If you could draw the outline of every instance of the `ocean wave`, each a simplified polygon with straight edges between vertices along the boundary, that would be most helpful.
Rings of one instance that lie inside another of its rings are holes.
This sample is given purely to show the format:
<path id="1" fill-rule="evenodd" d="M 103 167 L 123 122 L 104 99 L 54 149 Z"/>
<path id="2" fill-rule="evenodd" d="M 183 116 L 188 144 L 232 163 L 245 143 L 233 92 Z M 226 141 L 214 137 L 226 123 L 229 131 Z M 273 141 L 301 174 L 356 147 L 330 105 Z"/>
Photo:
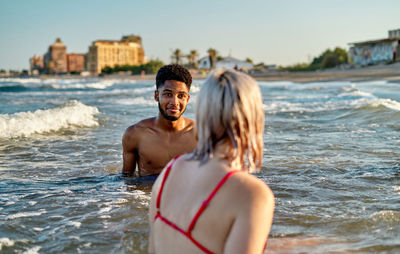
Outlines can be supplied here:
<path id="1" fill-rule="evenodd" d="M 260 87 L 266 87 L 283 86 L 293 85 L 297 83 L 295 83 L 291 81 L 259 81 L 257 82 Z"/>
<path id="2" fill-rule="evenodd" d="M 0 251 L 2 250 L 3 246 L 6 247 L 12 247 L 15 243 L 16 242 L 8 238 L 4 237 L 2 238 L 0 238 Z"/>
<path id="3" fill-rule="evenodd" d="M 147 99 L 143 97 L 135 97 L 137 98 L 125 99 L 120 99 L 115 101 L 116 104 L 123 105 L 143 105 L 152 106 L 157 105 L 156 101 L 153 99 Z"/>
<path id="4" fill-rule="evenodd" d="M 22 92 L 31 90 L 31 88 L 29 88 L 23 85 L 15 85 L 5 84 L 7 85 L 0 86 L 0 92 Z"/>
<path id="5" fill-rule="evenodd" d="M 378 99 L 378 100 L 371 102 L 370 105 L 371 107 L 375 107 L 375 108 L 379 107 L 383 107 L 396 111 L 400 111 L 400 103 L 394 100 L 388 99 Z"/>
<path id="6" fill-rule="evenodd" d="M 34 247 L 29 249 L 22 253 L 23 254 L 38 254 L 40 249 L 42 248 L 40 246 L 36 246 Z"/>
<path id="7" fill-rule="evenodd" d="M 351 99 L 320 101 L 299 102 L 277 101 L 264 101 L 263 105 L 264 109 L 267 113 L 272 114 L 290 112 L 296 112 L 301 113 L 308 112 L 310 113 L 327 111 L 344 110 L 360 110 L 375 111 L 378 109 L 400 111 L 400 103 L 394 100 L 388 99 L 371 98 L 367 93 L 363 95 L 358 95 L 362 97 L 355 99 Z"/>
<path id="8" fill-rule="evenodd" d="M 358 89 L 356 89 L 343 93 L 339 94 L 338 97 L 345 97 L 349 96 L 358 97 L 374 97 L 374 95 L 370 93 L 366 92 L 359 91 Z"/>
<path id="9" fill-rule="evenodd" d="M 89 82 L 71 82 L 65 83 L 67 82 L 58 83 L 54 83 L 50 84 L 50 87 L 54 89 L 105 89 L 114 85 L 115 83 L 114 81 L 108 80 L 103 80 L 105 81 Z"/>
<path id="10" fill-rule="evenodd" d="M 384 210 L 382 211 L 376 212 L 372 214 L 371 215 L 372 220 L 375 222 L 382 223 L 386 223 L 390 225 L 400 225 L 400 212 L 392 210 Z"/>
<path id="11" fill-rule="evenodd" d="M 5 92 L 17 92 L 21 91 L 42 89 L 43 90 L 55 90 L 78 89 L 105 89 L 114 85 L 121 82 L 126 83 L 134 83 L 137 81 L 131 81 L 111 80 L 89 79 L 47 79 L 31 78 L 27 79 L 19 78 L 8 78 L 6 79 L 0 79 L 0 91 Z"/>
<path id="12" fill-rule="evenodd" d="M 22 212 L 7 216 L 6 219 L 7 220 L 12 220 L 25 217 L 32 217 L 39 216 L 47 212 L 43 209 L 40 210 L 42 211 L 34 212 Z"/>
<path id="13" fill-rule="evenodd" d="M 99 125 L 98 121 L 94 116 L 99 113 L 98 109 L 95 107 L 85 105 L 78 101 L 73 100 L 56 108 L 45 110 L 37 110 L 34 112 L 20 112 L 12 115 L 6 114 L 0 114 L 0 138 L 8 138 L 27 137 L 33 134 L 43 134 L 67 129 L 72 130 L 78 129 L 84 127 L 94 127 Z"/>

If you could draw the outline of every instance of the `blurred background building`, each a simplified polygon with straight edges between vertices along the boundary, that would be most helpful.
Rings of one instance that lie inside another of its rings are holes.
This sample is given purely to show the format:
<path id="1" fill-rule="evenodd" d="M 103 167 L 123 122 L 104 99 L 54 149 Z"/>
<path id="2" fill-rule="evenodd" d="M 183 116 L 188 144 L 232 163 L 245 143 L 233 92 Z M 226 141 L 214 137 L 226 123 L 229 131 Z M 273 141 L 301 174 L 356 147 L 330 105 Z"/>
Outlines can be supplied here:
<path id="1" fill-rule="evenodd" d="M 350 47 L 349 52 L 350 63 L 357 65 L 370 65 L 380 63 L 394 62 L 400 60 L 400 29 L 395 30 L 390 30 L 388 33 L 388 38 L 386 38 L 375 40 L 371 40 L 360 42 L 349 43 Z"/>
<path id="2" fill-rule="evenodd" d="M 140 65 L 145 63 L 145 57 L 143 48 L 141 38 L 140 36 L 132 35 L 127 36 L 123 36 L 121 40 L 98 40 L 93 42 L 89 49 L 87 60 L 87 70 L 92 74 L 100 74 L 103 68 L 108 67 L 114 68 L 117 65 Z"/>
<path id="3" fill-rule="evenodd" d="M 48 73 L 66 73 L 67 71 L 67 60 L 66 47 L 62 42 L 60 38 L 57 38 L 54 44 L 49 46 L 47 53 L 44 56 L 44 62 L 45 72 Z"/>
<path id="4" fill-rule="evenodd" d="M 72 54 L 67 54 L 67 69 L 69 73 L 80 73 L 84 71 L 85 71 L 85 58 L 86 54 L 82 54 L 70 53 Z"/>

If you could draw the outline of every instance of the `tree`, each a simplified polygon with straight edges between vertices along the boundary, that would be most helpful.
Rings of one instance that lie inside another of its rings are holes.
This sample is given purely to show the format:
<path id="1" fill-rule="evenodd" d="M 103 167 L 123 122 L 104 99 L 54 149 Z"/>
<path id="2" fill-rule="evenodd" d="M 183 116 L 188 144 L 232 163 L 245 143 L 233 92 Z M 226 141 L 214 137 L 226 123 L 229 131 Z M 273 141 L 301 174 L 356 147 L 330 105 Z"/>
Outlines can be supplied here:
<path id="1" fill-rule="evenodd" d="M 209 48 L 207 52 L 208 52 L 210 62 L 210 66 L 212 70 L 214 68 L 217 56 L 217 50 L 213 49 L 214 48 Z"/>
<path id="2" fill-rule="evenodd" d="M 336 47 L 334 50 L 334 54 L 336 55 L 338 59 L 340 64 L 348 63 L 348 55 L 346 50 L 339 47 Z"/>
<path id="3" fill-rule="evenodd" d="M 249 58 L 246 58 L 245 61 L 249 63 L 253 64 L 253 60 Z"/>
<path id="4" fill-rule="evenodd" d="M 196 68 L 197 66 L 197 62 L 198 52 L 195 50 L 191 50 L 188 56 L 189 61 L 189 65 L 192 67 Z"/>
<path id="5" fill-rule="evenodd" d="M 143 65 L 142 66 L 144 71 L 148 74 L 153 74 L 157 73 L 159 69 L 163 66 L 164 66 L 164 63 L 162 61 L 158 60 L 152 60 L 147 63 Z"/>
<path id="6" fill-rule="evenodd" d="M 340 64 L 340 63 L 337 56 L 336 56 L 334 52 L 331 51 L 324 55 L 322 63 L 322 68 L 332 68 Z"/>
<path id="7" fill-rule="evenodd" d="M 140 65 L 116 65 L 112 67 L 107 66 L 102 69 L 102 73 L 105 74 L 111 74 L 121 72 L 119 71 L 130 72 L 134 75 L 141 74 L 142 71 L 145 71 L 146 74 L 155 74 L 164 64 L 162 61 L 158 60 L 152 60 L 148 62 L 148 63 Z"/>
<path id="8" fill-rule="evenodd" d="M 173 53 L 171 58 L 172 58 L 174 63 L 179 64 L 180 64 L 182 56 L 181 50 L 180 49 L 176 49 Z"/>

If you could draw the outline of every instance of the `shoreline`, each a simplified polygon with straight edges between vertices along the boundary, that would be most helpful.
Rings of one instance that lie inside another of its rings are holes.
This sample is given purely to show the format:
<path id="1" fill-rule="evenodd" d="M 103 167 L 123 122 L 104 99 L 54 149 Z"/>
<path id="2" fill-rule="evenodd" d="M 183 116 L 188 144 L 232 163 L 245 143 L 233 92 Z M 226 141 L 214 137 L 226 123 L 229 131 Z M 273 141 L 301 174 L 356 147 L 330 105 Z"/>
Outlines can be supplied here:
<path id="1" fill-rule="evenodd" d="M 267 72 L 248 74 L 258 81 L 291 81 L 297 83 L 318 82 L 341 81 L 360 82 L 380 80 L 384 80 L 395 83 L 400 83 L 400 62 L 387 65 L 379 65 L 363 67 L 357 67 L 350 69 L 337 69 L 339 68 L 307 72 L 270 71 Z M 62 79 L 84 79 L 89 78 L 112 79 L 144 80 L 155 80 L 156 75 L 154 74 L 139 75 L 123 74 L 110 74 L 112 75 L 98 76 L 63 75 L 53 75 L 31 76 L 23 76 L 22 78 Z M 207 73 L 193 72 L 191 73 L 194 80 L 201 80 L 207 78 Z M 7 77 L 0 77 L 1 78 L 21 78 L 20 76 L 9 76 Z"/>

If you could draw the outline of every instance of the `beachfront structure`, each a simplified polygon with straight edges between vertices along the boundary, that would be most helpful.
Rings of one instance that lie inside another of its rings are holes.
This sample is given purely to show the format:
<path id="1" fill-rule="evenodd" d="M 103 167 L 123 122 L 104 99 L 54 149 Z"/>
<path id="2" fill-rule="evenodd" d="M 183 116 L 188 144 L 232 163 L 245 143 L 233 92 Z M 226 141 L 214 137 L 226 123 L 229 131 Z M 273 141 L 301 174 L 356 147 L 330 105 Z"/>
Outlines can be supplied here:
<path id="1" fill-rule="evenodd" d="M 85 54 L 81 54 L 71 53 L 72 54 L 67 54 L 67 68 L 68 72 L 73 72 L 80 73 L 84 71 L 85 69 Z"/>
<path id="2" fill-rule="evenodd" d="M 100 74 L 103 68 L 108 67 L 114 67 L 117 65 L 140 65 L 145 63 L 145 58 L 141 40 L 140 36 L 131 35 L 129 36 L 124 36 L 120 41 L 114 40 L 98 40 L 93 42 L 89 49 L 87 60 L 87 70 L 92 74 Z"/>
<path id="3" fill-rule="evenodd" d="M 235 68 L 241 70 L 249 70 L 253 68 L 253 66 L 251 63 L 234 58 L 230 56 L 226 57 L 221 59 L 222 60 L 217 61 L 215 65 L 216 69 L 222 69 L 220 68 L 229 69 L 233 69 Z M 211 63 L 210 58 L 209 56 L 205 56 L 199 60 L 198 68 L 201 69 L 211 69 Z"/>
<path id="4" fill-rule="evenodd" d="M 54 74 L 58 74 L 70 72 L 77 72 L 79 73 L 85 71 L 85 54 L 78 54 L 74 53 L 66 54 L 66 46 L 62 42 L 60 38 L 57 38 L 54 44 L 49 46 L 48 51 L 42 56 L 35 55 L 29 59 L 30 66 L 30 70 L 32 75 L 38 75 L 44 73 Z"/>
<path id="5" fill-rule="evenodd" d="M 43 56 L 35 55 L 29 59 L 30 67 L 30 71 L 32 75 L 37 75 L 43 72 L 44 68 L 44 58 Z"/>
<path id="6" fill-rule="evenodd" d="M 211 61 L 209 56 L 206 56 L 199 59 L 198 68 L 201 69 L 211 69 Z"/>
<path id="7" fill-rule="evenodd" d="M 234 69 L 247 71 L 253 68 L 253 64 L 252 64 L 248 62 L 237 59 L 229 56 L 230 57 L 226 57 L 221 60 L 216 62 L 216 68 L 219 69 Z"/>
<path id="8" fill-rule="evenodd" d="M 373 40 L 361 42 L 350 43 L 349 56 L 350 63 L 357 65 L 366 65 L 396 61 L 400 61 L 400 29 L 395 30 L 391 30 L 387 33 L 389 34 L 388 38 L 381 39 L 377 40 Z"/>
<path id="9" fill-rule="evenodd" d="M 67 71 L 67 64 L 66 47 L 62 42 L 60 38 L 57 38 L 54 44 L 49 46 L 47 53 L 44 56 L 44 67 L 46 72 L 51 73 L 66 73 Z"/>

